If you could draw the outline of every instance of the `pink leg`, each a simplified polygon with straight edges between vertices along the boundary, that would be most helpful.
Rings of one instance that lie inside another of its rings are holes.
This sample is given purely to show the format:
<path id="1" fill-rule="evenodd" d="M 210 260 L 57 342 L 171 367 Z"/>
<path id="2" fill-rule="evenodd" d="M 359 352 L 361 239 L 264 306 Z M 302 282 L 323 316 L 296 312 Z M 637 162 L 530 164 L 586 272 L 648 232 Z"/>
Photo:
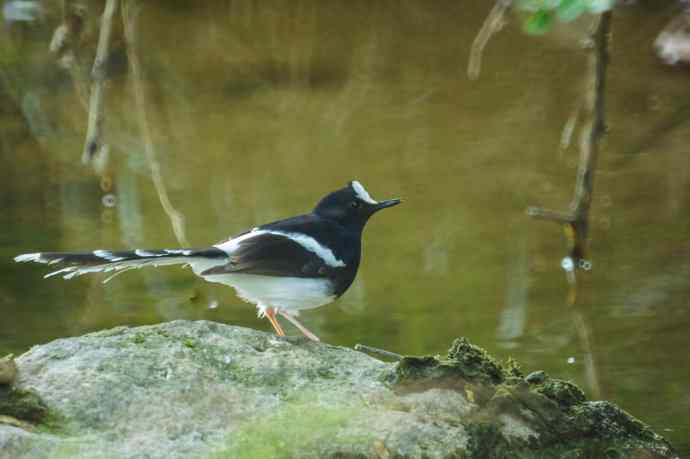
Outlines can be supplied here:
<path id="1" fill-rule="evenodd" d="M 294 317 L 282 310 L 278 310 L 278 314 L 284 317 L 288 320 L 300 330 L 305 336 L 314 341 L 321 341 L 315 334 L 310 331 L 304 326 Z"/>
<path id="2" fill-rule="evenodd" d="M 265 314 L 268 319 L 276 332 L 277 336 L 286 336 L 281 326 L 277 320 L 276 315 L 276 310 L 272 308 L 266 308 Z"/>

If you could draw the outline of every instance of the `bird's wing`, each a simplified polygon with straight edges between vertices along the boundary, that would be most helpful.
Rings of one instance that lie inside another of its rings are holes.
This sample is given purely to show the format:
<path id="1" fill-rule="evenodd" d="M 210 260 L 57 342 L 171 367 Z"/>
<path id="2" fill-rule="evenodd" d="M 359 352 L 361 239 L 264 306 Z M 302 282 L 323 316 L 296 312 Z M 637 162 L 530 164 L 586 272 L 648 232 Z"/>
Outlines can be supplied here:
<path id="1" fill-rule="evenodd" d="M 258 228 L 251 232 L 243 234 L 216 247 L 228 253 L 229 258 L 227 263 L 203 271 L 201 275 L 215 275 L 233 273 L 239 273 L 289 277 L 328 277 L 337 266 L 326 256 L 318 250 L 319 246 L 315 245 L 309 246 L 309 242 L 316 242 L 312 239 L 298 236 L 294 233 Z"/>

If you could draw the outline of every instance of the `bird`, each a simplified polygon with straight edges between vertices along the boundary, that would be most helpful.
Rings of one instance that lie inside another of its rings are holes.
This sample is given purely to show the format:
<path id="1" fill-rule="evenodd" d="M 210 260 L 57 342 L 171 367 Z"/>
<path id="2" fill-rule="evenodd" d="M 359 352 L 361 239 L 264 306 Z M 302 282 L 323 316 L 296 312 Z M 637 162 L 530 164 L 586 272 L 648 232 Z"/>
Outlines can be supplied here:
<path id="1" fill-rule="evenodd" d="M 247 302 L 256 305 L 259 317 L 268 319 L 277 335 L 285 336 L 284 330 L 276 318 L 284 317 L 312 341 L 319 341 L 318 337 L 297 320 L 300 311 L 319 307 L 333 302 L 345 293 L 354 281 L 361 261 L 362 235 L 366 223 L 375 212 L 400 204 L 400 199 L 375 201 L 359 181 L 353 179 L 344 187 L 328 194 L 320 200 L 311 212 L 261 225 L 209 247 L 197 249 L 138 249 L 125 251 L 99 250 L 75 252 L 41 252 L 21 254 L 13 258 L 17 262 L 34 262 L 61 267 L 47 274 L 45 278 L 60 275 L 67 280 L 87 273 L 112 272 L 105 282 L 126 271 L 147 266 L 188 265 L 195 274 L 210 282 L 223 284 L 234 288 L 238 297 Z"/>

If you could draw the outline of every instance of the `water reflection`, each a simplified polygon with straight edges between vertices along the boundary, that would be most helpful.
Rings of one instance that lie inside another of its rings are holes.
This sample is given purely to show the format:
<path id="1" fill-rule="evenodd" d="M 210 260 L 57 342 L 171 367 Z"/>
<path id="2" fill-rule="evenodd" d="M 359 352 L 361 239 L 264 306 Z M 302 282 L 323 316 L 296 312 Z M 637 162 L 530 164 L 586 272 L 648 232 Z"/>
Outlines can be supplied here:
<path id="1" fill-rule="evenodd" d="M 364 261 L 356 283 L 338 303 L 304 314 L 305 324 L 328 342 L 344 345 L 362 343 L 407 354 L 443 352 L 452 338 L 462 334 L 502 356 L 513 355 L 529 370 L 540 369 L 572 379 L 637 414 L 660 430 L 668 427 L 681 452 L 688 451 L 690 399 L 686 393 L 688 334 L 688 221 L 687 124 L 679 122 L 688 93 L 687 76 L 660 68 L 649 48 L 669 12 L 626 9 L 616 16 L 609 81 L 609 132 L 600 159 L 592 208 L 590 253 L 597 270 L 581 275 L 576 308 L 567 307 L 567 284 L 558 264 L 563 255 L 562 235 L 552 227 L 530 221 L 523 212 L 532 203 L 555 209 L 570 201 L 577 160 L 569 151 L 558 153 L 563 128 L 580 98 L 580 80 L 585 62 L 572 35 L 560 32 L 540 39 L 528 38 L 511 24 L 485 48 L 480 79 L 469 82 L 464 69 L 476 33 L 490 7 L 484 2 L 449 2 L 432 6 L 422 2 L 339 3 L 234 1 L 195 6 L 145 3 L 140 14 L 139 53 L 147 118 L 170 203 L 184 215 L 190 245 L 203 247 L 253 225 L 306 211 L 323 192 L 357 177 L 375 194 L 399 193 L 406 201 L 405 210 L 372 222 L 364 234 Z M 120 324 L 141 324 L 179 318 L 208 319 L 265 329 L 252 308 L 220 286 L 207 284 L 176 268 L 130 272 L 104 285 L 98 275 L 69 282 L 42 278 L 41 268 L 10 263 L 16 253 L 49 249 L 174 247 L 179 244 L 153 182 L 127 65 L 116 66 L 105 88 L 105 136 L 110 147 L 109 162 L 97 172 L 80 164 L 89 112 L 83 85 L 95 55 L 97 10 L 88 12 L 78 66 L 65 70 L 47 48 L 62 14 L 47 7 L 44 20 L 3 28 L 0 40 L 0 271 L 0 352 L 21 352 L 34 343 Z M 115 37 L 112 50 L 127 64 L 122 37 Z"/>

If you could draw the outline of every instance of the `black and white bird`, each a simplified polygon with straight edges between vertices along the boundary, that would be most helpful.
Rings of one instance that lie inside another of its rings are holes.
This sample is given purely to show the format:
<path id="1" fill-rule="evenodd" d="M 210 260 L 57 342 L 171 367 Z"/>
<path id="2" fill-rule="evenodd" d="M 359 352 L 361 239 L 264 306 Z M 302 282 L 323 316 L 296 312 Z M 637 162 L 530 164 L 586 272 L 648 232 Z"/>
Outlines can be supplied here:
<path id="1" fill-rule="evenodd" d="M 104 282 L 124 271 L 145 266 L 161 266 L 179 264 L 191 266 L 193 272 L 208 281 L 229 285 L 235 289 L 239 297 L 257 306 L 259 317 L 267 317 L 278 335 L 285 335 L 276 315 L 286 318 L 309 338 L 318 342 L 318 337 L 308 330 L 295 318 L 301 310 L 314 308 L 330 303 L 342 295 L 355 279 L 361 259 L 361 241 L 363 229 L 369 218 L 377 211 L 399 204 L 399 199 L 376 202 L 358 181 L 351 181 L 347 186 L 325 196 L 310 213 L 277 221 L 256 227 L 209 248 L 119 251 L 99 250 L 88 252 L 43 252 L 18 255 L 13 259 L 17 262 L 36 262 L 51 265 L 66 265 L 44 277 L 60 275 L 67 279 L 93 272 L 113 272 Z"/>

